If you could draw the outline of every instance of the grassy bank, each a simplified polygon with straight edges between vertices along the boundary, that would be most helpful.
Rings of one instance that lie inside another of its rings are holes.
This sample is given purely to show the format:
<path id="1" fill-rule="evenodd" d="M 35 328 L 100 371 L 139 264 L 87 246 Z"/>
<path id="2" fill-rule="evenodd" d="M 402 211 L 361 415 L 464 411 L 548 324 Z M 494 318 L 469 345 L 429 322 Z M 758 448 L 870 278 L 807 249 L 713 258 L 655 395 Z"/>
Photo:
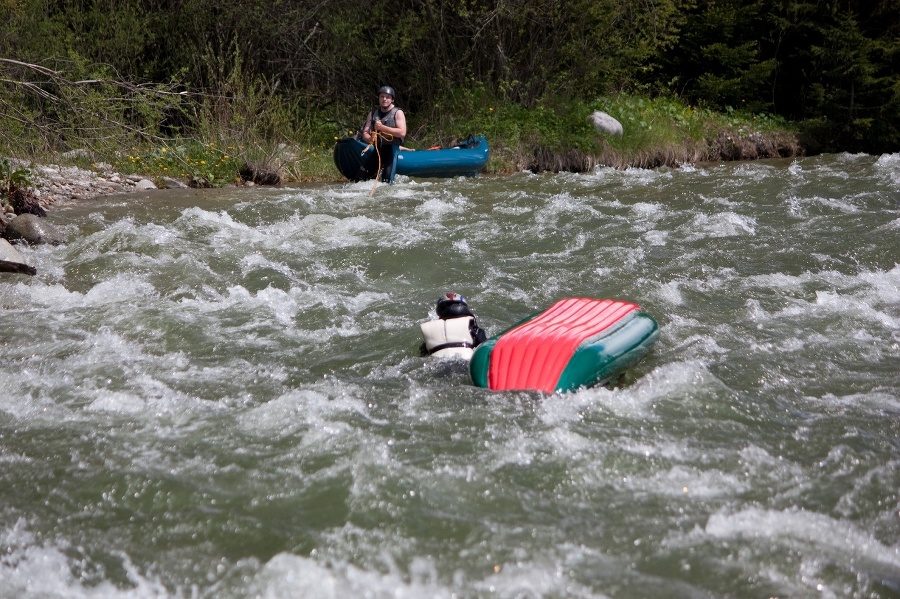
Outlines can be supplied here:
<path id="1" fill-rule="evenodd" d="M 585 172 L 601 165 L 616 167 L 653 167 L 722 160 L 743 160 L 803 154 L 797 129 L 781 119 L 737 111 L 719 113 L 686 105 L 676 99 L 622 95 L 601 98 L 589 103 L 562 100 L 529 108 L 513 104 L 501 104 L 474 91 L 452 95 L 421 113 L 408 110 L 409 135 L 405 144 L 416 149 L 449 144 L 470 134 L 486 134 L 493 150 L 485 173 L 504 174 L 524 170 Z M 123 131 L 123 139 L 113 145 L 79 144 L 77 139 L 68 141 L 74 151 L 52 156 L 15 156 L 41 162 L 66 163 L 93 169 L 102 162 L 122 173 L 183 179 L 197 186 L 214 186 L 255 179 L 257 183 L 341 181 L 331 159 L 334 140 L 351 132 L 366 110 L 362 109 L 338 114 L 294 114 L 280 106 L 278 111 L 256 111 L 253 126 L 247 126 L 250 115 L 231 110 L 226 116 L 212 110 L 201 114 L 201 125 L 192 136 L 131 135 Z M 620 138 L 597 134 L 588 116 L 599 109 L 621 122 L 624 133 Z"/>

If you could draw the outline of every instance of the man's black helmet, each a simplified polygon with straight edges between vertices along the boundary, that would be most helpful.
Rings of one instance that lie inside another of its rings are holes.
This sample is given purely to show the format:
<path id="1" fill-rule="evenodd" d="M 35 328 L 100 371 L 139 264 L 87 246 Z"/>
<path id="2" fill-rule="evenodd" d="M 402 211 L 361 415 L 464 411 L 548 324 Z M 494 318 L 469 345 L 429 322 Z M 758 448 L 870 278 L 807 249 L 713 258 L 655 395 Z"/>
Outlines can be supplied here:
<path id="1" fill-rule="evenodd" d="M 394 88 L 390 86 L 381 86 L 378 91 L 378 95 L 382 94 L 386 94 L 391 96 L 393 98 L 397 97 Z"/>
<path id="2" fill-rule="evenodd" d="M 451 292 L 446 292 L 438 299 L 436 309 L 437 314 L 440 319 L 445 319 L 456 318 L 466 316 L 475 316 L 469 308 L 465 299 L 462 295 Z"/>

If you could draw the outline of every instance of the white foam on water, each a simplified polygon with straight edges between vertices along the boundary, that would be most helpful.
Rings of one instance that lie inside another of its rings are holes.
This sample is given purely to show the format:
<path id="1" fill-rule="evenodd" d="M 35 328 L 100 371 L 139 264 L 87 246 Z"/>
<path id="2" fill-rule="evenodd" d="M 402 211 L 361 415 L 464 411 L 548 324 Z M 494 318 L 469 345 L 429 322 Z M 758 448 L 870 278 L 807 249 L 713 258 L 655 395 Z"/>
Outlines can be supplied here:
<path id="1" fill-rule="evenodd" d="M 840 214 L 852 214 L 860 212 L 861 209 L 850 200 L 845 197 L 837 198 L 828 198 L 816 196 L 815 197 L 807 198 L 799 201 L 800 205 L 806 204 L 810 206 L 814 206 L 828 209 L 820 212 L 827 215 L 829 212 Z"/>
<path id="2" fill-rule="evenodd" d="M 93 287 L 84 295 L 85 305 L 96 306 L 111 303 L 129 302 L 137 300 L 155 299 L 159 296 L 153 285 L 139 278 L 129 274 L 120 274 L 99 283 Z"/>
<path id="3" fill-rule="evenodd" d="M 755 218 L 743 216 L 730 211 L 712 215 L 700 214 L 696 215 L 688 226 L 680 228 L 684 233 L 686 241 L 694 241 L 711 238 L 754 236 L 756 232 L 757 223 Z"/>
<path id="4" fill-rule="evenodd" d="M 184 226 L 191 229 L 206 225 L 211 230 L 213 239 L 221 243 L 232 241 L 236 238 L 247 240 L 252 239 L 259 239 L 263 238 L 258 230 L 243 223 L 235 221 L 231 214 L 225 210 L 213 211 L 197 207 L 191 207 L 184 210 L 174 222 L 176 228 Z"/>
<path id="5" fill-rule="evenodd" d="M 606 595 L 597 592 L 572 578 L 573 562 L 577 563 L 579 554 L 583 553 L 587 548 L 567 548 L 569 553 L 561 556 L 553 549 L 533 552 L 513 562 L 495 565 L 493 573 L 478 581 L 474 581 L 471 586 L 478 595 L 510 599 L 548 597 L 560 597 L 604 599 Z"/>
<path id="6" fill-rule="evenodd" d="M 130 392 L 119 391 L 115 391 L 104 389 L 100 389 L 95 392 L 95 399 L 87 406 L 87 410 L 98 412 L 108 412 L 123 415 L 137 416 L 147 412 L 149 400 L 142 394 Z"/>
<path id="7" fill-rule="evenodd" d="M 642 186 L 659 185 L 663 182 L 672 180 L 676 171 L 669 169 L 645 169 L 629 167 L 623 170 L 613 170 L 611 174 L 615 175 L 616 179 L 620 179 L 623 183 L 633 186 Z"/>
<path id="8" fill-rule="evenodd" d="M 322 214 L 312 214 L 302 218 L 294 236 L 303 236 L 318 243 L 324 243 L 327 248 L 332 249 L 369 245 L 367 235 L 372 234 L 385 235 L 389 233 L 395 234 L 394 229 L 389 223 L 363 216 L 355 216 L 340 218 Z"/>
<path id="9" fill-rule="evenodd" d="M 793 194 L 786 197 L 784 201 L 787 207 L 787 213 L 791 216 L 798 219 L 805 219 L 809 218 L 809 214 L 808 205 L 802 196 L 794 195 Z"/>
<path id="10" fill-rule="evenodd" d="M 390 598 L 397 599 L 419 599 L 426 597 L 438 599 L 455 597 L 454 593 L 435 580 L 427 559 L 422 558 L 410 565 L 409 572 L 402 572 L 395 566 L 385 572 L 363 569 L 343 561 L 329 560 L 324 563 L 314 559 L 287 554 L 279 554 L 269 560 L 251 582 L 250 589 L 253 596 L 262 599 L 282 599 L 286 597 L 317 599 L 344 599 L 354 597 Z"/>
<path id="11" fill-rule="evenodd" d="M 835 507 L 836 512 L 845 518 L 851 520 L 860 518 L 861 513 L 876 509 L 883 510 L 883 515 L 879 518 L 881 525 L 889 530 L 897 528 L 895 523 L 900 514 L 900 510 L 897 505 L 889 500 L 885 502 L 885 496 L 895 499 L 900 485 L 900 460 L 895 460 L 866 469 L 863 475 L 855 478 L 852 488 L 842 495 Z"/>
<path id="12" fill-rule="evenodd" d="M 387 201 L 392 202 L 396 200 L 411 200 L 442 186 L 442 183 L 429 180 L 416 180 L 404 175 L 398 175 L 392 185 L 380 182 L 366 181 L 344 183 L 339 186 L 330 186 L 326 194 L 324 206 L 334 206 L 336 200 L 340 207 L 354 212 L 363 211 L 370 211 L 374 207 L 380 206 Z M 458 178 L 463 185 L 470 183 L 462 178 Z"/>
<path id="13" fill-rule="evenodd" d="M 887 271 L 864 270 L 854 274 L 846 274 L 834 271 L 807 272 L 800 275 L 790 275 L 779 273 L 749 276 L 744 279 L 742 285 L 745 289 L 768 288 L 801 292 L 803 297 L 795 298 L 780 311 L 772 313 L 773 317 L 844 313 L 879 323 L 888 328 L 896 328 L 900 325 L 891 308 L 900 302 L 900 264 Z M 809 294 L 804 290 L 811 285 L 819 286 L 828 285 L 830 290 L 816 289 L 814 301 L 805 299 Z"/>
<path id="14" fill-rule="evenodd" d="M 336 318 L 323 321 L 321 327 L 310 332 L 312 339 L 325 340 L 333 335 L 342 336 L 358 334 L 361 330 L 356 315 L 365 310 L 390 300 L 388 294 L 367 290 L 345 296 L 333 287 L 316 285 L 306 289 L 291 287 L 287 291 L 269 286 L 254 293 L 240 285 L 231 285 L 223 293 L 209 289 L 203 298 L 181 298 L 178 302 L 182 311 L 194 310 L 199 314 L 213 315 L 224 312 L 238 311 L 243 314 L 256 315 L 249 326 L 253 327 L 275 321 L 282 329 L 297 332 L 295 319 L 304 311 L 320 306 L 334 313 Z M 391 324 L 382 322 L 386 327 Z"/>
<path id="15" fill-rule="evenodd" d="M 704 333 L 695 333 L 691 332 L 703 328 L 700 322 L 695 319 L 676 315 L 670 317 L 670 321 L 661 329 L 661 337 L 665 339 L 672 339 L 672 344 L 668 351 L 685 359 L 698 360 L 698 367 L 705 368 L 704 361 L 710 358 L 719 358 L 728 354 L 729 350 L 721 346 L 719 337 Z"/>
<path id="16" fill-rule="evenodd" d="M 227 409 L 223 404 L 202 399 L 191 394 L 180 391 L 160 377 L 140 371 L 148 366 L 141 364 L 136 364 L 133 372 L 123 384 L 127 389 L 121 391 L 102 386 L 104 381 L 98 381 L 96 385 L 87 386 L 78 393 L 88 402 L 85 407 L 86 413 L 104 413 L 127 417 L 132 416 L 141 416 L 148 427 L 153 428 L 159 426 L 190 427 L 200 418 L 204 418 Z M 84 420 L 86 415 L 79 411 L 72 414 L 71 419 Z M 194 380 L 199 378 L 193 369 L 183 377 Z"/>
<path id="17" fill-rule="evenodd" d="M 521 216 L 530 213 L 534 211 L 534 207 L 526 205 L 521 205 L 501 203 L 502 204 L 496 204 L 492 206 L 492 211 L 498 214 L 513 216 Z"/>
<path id="18" fill-rule="evenodd" d="M 454 197 L 428 198 L 414 209 L 414 213 L 418 216 L 434 221 L 440 221 L 449 215 L 456 215 L 470 209 L 470 202 L 463 196 L 458 195 Z"/>
<path id="19" fill-rule="evenodd" d="M 847 295 L 825 291 L 817 291 L 815 303 L 808 306 L 813 312 L 823 314 L 837 314 L 849 312 L 855 316 L 874 321 L 889 329 L 895 329 L 900 328 L 900 319 L 874 307 L 867 298 L 848 298 Z"/>
<path id="20" fill-rule="evenodd" d="M 839 162 L 855 164 L 863 161 L 867 161 L 872 155 L 862 152 L 849 152 L 846 151 L 842 152 L 838 152 L 835 156 Z"/>
<path id="21" fill-rule="evenodd" d="M 648 477 L 630 475 L 619 485 L 629 491 L 673 498 L 709 499 L 721 497 L 730 497 L 751 489 L 750 482 L 734 474 L 713 470 L 701 470 L 696 467 L 683 465 L 676 465 L 668 469 L 656 472 Z"/>
<path id="22" fill-rule="evenodd" d="M 567 561 L 576 559 L 583 549 L 572 548 L 573 558 L 557 557 L 552 551 L 508 563 L 492 563 L 489 556 L 485 555 L 484 576 L 476 580 L 470 579 L 461 571 L 454 573 L 451 581 L 443 580 L 439 573 L 439 565 L 430 557 L 416 557 L 411 560 L 408 566 L 402 567 L 385 551 L 379 555 L 383 567 L 363 569 L 340 559 L 321 560 L 281 553 L 272 558 L 253 579 L 249 588 L 253 596 L 265 599 L 279 599 L 286 597 L 325 599 L 363 598 L 420 599 L 424 597 L 439 599 L 455 599 L 468 596 L 489 596 L 504 599 L 563 596 L 577 598 L 604 599 L 605 595 L 595 592 L 570 578 Z"/>
<path id="23" fill-rule="evenodd" d="M 896 187 L 900 186 L 900 153 L 896 154 L 882 154 L 875 162 L 875 172 L 888 181 Z"/>
<path id="24" fill-rule="evenodd" d="M 5 447 L 0 447 L 0 464 L 34 464 L 34 459 L 21 453 L 11 452 L 9 448 Z"/>
<path id="25" fill-rule="evenodd" d="M 648 202 L 637 202 L 629 206 L 629 210 L 633 213 L 634 216 L 639 218 L 657 221 L 664 217 L 668 216 L 669 211 L 667 209 L 663 204 Z"/>
<path id="26" fill-rule="evenodd" d="M 731 208 L 742 206 L 741 205 L 745 202 L 741 201 L 732 200 L 726 197 L 719 196 L 710 197 L 701 193 L 700 198 L 703 203 L 704 204 L 712 206 L 721 206 Z"/>
<path id="27" fill-rule="evenodd" d="M 610 391 L 606 389 L 580 389 L 576 392 L 555 393 L 544 396 L 539 406 L 538 413 L 541 420 L 545 425 L 558 427 L 558 426 L 581 421 L 586 414 L 602 410 L 602 401 Z"/>
<path id="28" fill-rule="evenodd" d="M 327 383 L 313 388 L 291 390 L 276 398 L 256 406 L 241 414 L 238 423 L 238 428 L 246 434 L 263 439 L 280 439 L 301 434 L 298 450 L 317 448 L 321 452 L 323 447 L 349 443 L 354 446 L 358 441 L 355 437 L 360 431 L 343 420 L 349 416 L 356 416 L 371 421 L 364 401 L 352 397 L 345 392 L 335 395 L 337 390 Z"/>
<path id="29" fill-rule="evenodd" d="M 113 304 L 127 304 L 137 301 L 158 299 L 158 293 L 152 284 L 148 283 L 142 275 L 127 273 L 114 275 L 109 279 L 99 282 L 86 292 L 72 291 L 61 284 L 24 283 L 20 282 L 12 286 L 5 286 L 0 294 L 5 304 L 19 307 L 38 308 L 51 308 L 57 311 L 63 311 L 106 306 Z"/>
<path id="30" fill-rule="evenodd" d="M 616 438 L 604 448 L 595 447 L 579 465 L 573 465 L 573 476 L 578 474 L 583 484 L 593 485 L 601 489 L 612 484 L 618 489 L 648 497 L 660 496 L 677 502 L 700 501 L 738 497 L 760 486 L 785 486 L 805 478 L 805 473 L 801 467 L 771 455 L 763 449 L 755 446 L 737 446 L 728 452 L 719 447 L 713 456 L 703 444 L 694 445 L 690 440 L 668 438 L 663 435 L 650 435 L 641 438 L 630 436 Z M 619 454 L 631 456 L 642 466 L 636 468 L 624 465 L 628 461 L 612 457 Z M 613 468 L 598 468 L 598 464 L 613 463 Z"/>
<path id="31" fill-rule="evenodd" d="M 900 218 L 898 218 L 888 223 L 887 223 L 877 228 L 877 230 L 883 232 L 892 232 L 896 230 L 900 230 Z"/>
<path id="32" fill-rule="evenodd" d="M 773 166 L 760 162 L 740 163 L 733 171 L 732 177 L 740 180 L 743 185 L 749 180 L 751 185 L 760 183 L 778 174 L 778 170 Z"/>
<path id="33" fill-rule="evenodd" d="M 284 326 L 292 326 L 295 317 L 299 309 L 297 298 L 303 294 L 294 288 L 291 288 L 288 292 L 270 287 L 268 287 L 256 293 L 257 305 L 267 308 L 272 314 L 277 322 Z"/>
<path id="34" fill-rule="evenodd" d="M 630 455 L 646 458 L 660 458 L 666 461 L 685 462 L 702 458 L 703 450 L 692 446 L 680 439 L 676 440 L 665 438 L 661 436 L 652 438 L 626 437 L 615 439 L 614 447 Z"/>
<path id="35" fill-rule="evenodd" d="M 683 281 L 673 280 L 657 285 L 653 292 L 654 297 L 665 305 L 670 306 L 679 306 L 684 305 L 684 296 L 681 289 Z"/>
<path id="36" fill-rule="evenodd" d="M 654 420 L 658 418 L 654 410 L 658 403 L 674 396 L 689 396 L 711 386 L 718 387 L 722 383 L 712 375 L 701 362 L 678 362 L 659 365 L 630 386 L 610 389 L 599 387 L 579 390 L 576 394 L 589 397 L 605 410 L 609 410 L 616 418 L 626 418 L 638 420 Z"/>
<path id="37" fill-rule="evenodd" d="M 67 543 L 58 544 L 39 540 L 30 532 L 26 521 L 20 517 L 10 528 L 0 531 L 0 548 L 3 552 L 0 561 L 0 596 L 4 599 L 156 599 L 172 597 L 186 597 L 192 594 L 171 594 L 159 580 L 140 574 L 125 553 L 117 555 L 127 578 L 127 588 L 119 587 L 107 580 L 95 580 L 90 574 L 79 576 L 73 559 L 66 552 L 78 552 L 80 548 L 71 546 Z"/>
<path id="38" fill-rule="evenodd" d="M 663 542 L 663 547 L 674 550 L 711 546 L 726 554 L 720 558 L 744 570 L 747 575 L 760 575 L 783 587 L 793 588 L 795 594 L 805 594 L 815 590 L 826 596 L 839 597 L 844 595 L 843 589 L 825 581 L 832 576 L 826 571 L 831 568 L 852 572 L 900 571 L 900 544 L 886 545 L 851 520 L 837 520 L 828 515 L 797 508 L 778 510 L 751 507 L 735 511 L 724 509 L 711 514 L 705 525 L 684 534 L 670 534 Z M 793 559 L 785 560 L 778 556 L 790 555 Z"/>
<path id="39" fill-rule="evenodd" d="M 160 356 L 148 351 L 141 343 L 128 338 L 106 326 L 101 326 L 98 330 L 85 332 L 59 341 L 35 347 L 35 356 L 23 363 L 20 368 L 0 374 L 8 393 L 0 397 L 0 408 L 22 422 L 71 422 L 97 419 L 95 414 L 112 414 L 122 416 L 142 416 L 149 422 L 164 422 L 182 427 L 198 415 L 219 409 L 219 404 L 204 401 L 176 389 L 158 374 L 177 380 L 171 373 L 190 371 L 189 378 L 197 378 L 197 373 L 183 354 L 172 352 Z M 110 356 L 116 356 L 116 367 L 109 367 Z M 51 367 L 47 367 L 44 356 L 59 356 L 50 360 Z"/>
<path id="40" fill-rule="evenodd" d="M 877 411 L 882 411 L 888 413 L 900 413 L 900 396 L 887 390 L 876 390 L 862 394 L 855 393 L 841 396 L 829 393 L 825 394 L 821 397 L 811 398 L 812 401 L 819 402 L 825 402 L 830 405 L 851 409 L 865 408 Z"/>
<path id="41" fill-rule="evenodd" d="M 423 193 L 427 193 L 440 186 L 441 184 L 434 181 L 428 181 L 416 180 L 402 175 L 399 181 L 395 180 L 394 186 L 390 189 L 391 193 L 391 197 L 400 199 L 409 200 L 420 198 Z M 461 178 L 456 181 L 460 181 L 464 184 L 469 182 Z"/>
<path id="42" fill-rule="evenodd" d="M 593 170 L 589 173 L 582 174 L 579 179 L 589 180 L 593 183 L 598 180 L 611 179 L 615 179 L 620 173 L 619 169 L 615 169 L 614 167 L 599 165 L 601 166 L 595 166 Z M 568 173 L 571 177 L 575 173 Z M 529 173 L 531 171 L 523 171 Z"/>
<path id="43" fill-rule="evenodd" d="M 252 252 L 241 257 L 240 262 L 241 272 L 245 275 L 261 269 L 271 269 L 276 271 L 289 278 L 292 278 L 294 274 L 292 269 L 282 262 L 272 260 L 260 253 L 256 252 Z"/>
<path id="44" fill-rule="evenodd" d="M 448 573 L 446 565 L 429 556 L 413 556 L 404 564 L 398 563 L 397 553 L 405 547 L 407 540 L 390 538 L 386 531 L 364 530 L 348 525 L 330 534 L 329 545 L 336 547 L 353 547 L 355 553 L 366 556 L 367 566 L 348 563 L 344 557 L 332 556 L 334 550 L 328 547 L 313 550 L 310 557 L 283 554 L 275 555 L 250 581 L 248 590 L 255 596 L 270 598 L 292 597 L 329 598 L 359 597 L 384 598 L 429 597 L 455 599 L 472 596 L 488 596 L 503 599 L 520 599 L 524 597 L 563 597 L 602 599 L 606 596 L 574 580 L 571 573 L 579 568 L 584 560 L 608 566 L 612 560 L 586 547 L 568 544 L 561 547 L 536 550 L 522 549 L 503 559 L 494 556 L 491 544 L 482 543 L 466 548 L 461 557 L 479 564 L 475 574 L 458 569 Z"/>
<path id="45" fill-rule="evenodd" d="M 896 188 L 900 187 L 900 153 L 895 153 L 891 154 L 883 154 L 875 161 L 875 170 L 877 174 Z"/>
<path id="46" fill-rule="evenodd" d="M 219 230 L 213 234 L 214 246 L 230 250 L 251 247 L 271 248 L 283 251 L 332 251 L 337 249 L 370 245 L 372 236 L 396 238 L 404 242 L 413 231 L 399 231 L 390 223 L 374 217 L 357 215 L 339 216 L 323 213 L 301 214 L 296 213 L 284 221 L 258 227 L 252 227 L 236 222 L 226 213 L 214 214 L 198 208 L 188 209 L 185 214 L 197 218 L 202 217 L 203 222 L 219 226 Z"/>
<path id="47" fill-rule="evenodd" d="M 897 263 L 893 268 L 888 271 L 876 271 L 866 270 L 862 271 L 857 275 L 860 281 L 868 285 L 868 289 L 874 293 L 873 299 L 879 302 L 896 305 L 900 302 L 900 263 Z"/>
<path id="48" fill-rule="evenodd" d="M 644 232 L 643 237 L 644 241 L 649 245 L 654 246 L 666 246 L 669 236 L 669 232 L 654 230 Z"/>
<path id="49" fill-rule="evenodd" d="M 555 194 L 547 198 L 546 202 L 537 209 L 534 218 L 534 225 L 537 230 L 535 234 L 539 239 L 542 235 L 540 231 L 547 228 L 558 228 L 560 220 L 567 220 L 572 217 L 576 217 L 580 221 L 592 222 L 601 217 L 599 211 L 581 198 L 574 197 L 568 191 L 560 194 Z"/>

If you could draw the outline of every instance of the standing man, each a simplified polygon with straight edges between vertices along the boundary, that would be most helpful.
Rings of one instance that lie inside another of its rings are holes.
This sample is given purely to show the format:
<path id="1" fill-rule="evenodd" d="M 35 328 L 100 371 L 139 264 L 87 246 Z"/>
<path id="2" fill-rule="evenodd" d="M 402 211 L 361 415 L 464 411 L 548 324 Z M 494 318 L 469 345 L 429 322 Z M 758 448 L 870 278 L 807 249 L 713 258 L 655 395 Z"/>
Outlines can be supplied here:
<path id="1" fill-rule="evenodd" d="M 361 135 L 363 142 L 376 145 L 376 150 L 361 169 L 359 179 L 368 179 L 377 175 L 380 154 L 381 176 L 381 181 L 392 183 L 396 167 L 396 156 L 407 133 L 407 126 L 404 112 L 394 105 L 395 91 L 391 86 L 382 86 L 378 91 L 378 107 L 368 114 Z"/>

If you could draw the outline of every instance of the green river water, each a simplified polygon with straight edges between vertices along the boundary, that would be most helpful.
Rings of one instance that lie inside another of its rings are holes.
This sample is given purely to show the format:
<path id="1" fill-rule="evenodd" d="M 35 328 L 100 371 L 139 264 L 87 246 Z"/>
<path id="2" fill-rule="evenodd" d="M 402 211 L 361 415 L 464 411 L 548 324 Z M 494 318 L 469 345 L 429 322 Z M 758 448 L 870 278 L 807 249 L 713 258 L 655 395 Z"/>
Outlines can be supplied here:
<path id="1" fill-rule="evenodd" d="M 23 249 L 38 276 L 7 275 L 0 283 L 0 598 L 513 598 L 900 597 L 900 154 L 876 156 L 842 154 L 792 160 L 707 165 L 670 169 L 401 181 L 394 185 L 333 184 L 274 189 L 156 191 L 101 198 L 54 210 L 49 219 L 67 235 L 67 244 Z M 637 302 L 660 323 L 661 336 L 653 351 L 614 386 L 561 394 L 489 391 L 471 386 L 464 362 L 419 357 L 420 329 L 443 291 L 464 293 L 490 335 L 564 297 L 618 298 Z"/>

